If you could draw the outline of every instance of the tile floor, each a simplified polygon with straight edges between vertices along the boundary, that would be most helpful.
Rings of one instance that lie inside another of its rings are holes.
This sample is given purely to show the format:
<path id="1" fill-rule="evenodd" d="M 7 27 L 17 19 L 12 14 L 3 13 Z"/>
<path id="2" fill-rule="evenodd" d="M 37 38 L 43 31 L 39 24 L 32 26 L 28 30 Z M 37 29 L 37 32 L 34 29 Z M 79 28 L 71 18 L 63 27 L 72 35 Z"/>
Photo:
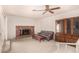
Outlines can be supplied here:
<path id="1" fill-rule="evenodd" d="M 57 50 L 56 42 L 54 40 L 46 41 L 38 42 L 40 41 L 30 38 L 32 37 L 26 37 L 28 38 L 24 38 L 18 39 L 18 40 L 13 42 L 12 47 L 12 51 L 11 49 L 10 53 L 74 53 L 75 51 L 75 47 L 68 46 L 68 47 L 69 48 L 65 49 L 64 45 L 61 45 L 59 50 Z"/>

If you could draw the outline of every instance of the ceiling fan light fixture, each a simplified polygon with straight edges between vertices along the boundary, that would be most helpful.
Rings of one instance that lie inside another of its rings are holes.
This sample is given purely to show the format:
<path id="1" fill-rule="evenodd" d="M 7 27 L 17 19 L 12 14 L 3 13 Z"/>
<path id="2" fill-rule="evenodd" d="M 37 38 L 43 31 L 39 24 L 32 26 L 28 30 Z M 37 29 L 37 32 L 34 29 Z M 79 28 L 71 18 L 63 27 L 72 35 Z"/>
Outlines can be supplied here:
<path id="1" fill-rule="evenodd" d="M 60 7 L 50 8 L 49 9 L 49 5 L 45 5 L 45 9 L 43 10 L 32 10 L 35 11 L 46 11 L 41 14 L 43 15 L 48 12 L 53 13 L 51 14 L 55 13 L 51 10 L 55 10 L 60 9 Z"/>

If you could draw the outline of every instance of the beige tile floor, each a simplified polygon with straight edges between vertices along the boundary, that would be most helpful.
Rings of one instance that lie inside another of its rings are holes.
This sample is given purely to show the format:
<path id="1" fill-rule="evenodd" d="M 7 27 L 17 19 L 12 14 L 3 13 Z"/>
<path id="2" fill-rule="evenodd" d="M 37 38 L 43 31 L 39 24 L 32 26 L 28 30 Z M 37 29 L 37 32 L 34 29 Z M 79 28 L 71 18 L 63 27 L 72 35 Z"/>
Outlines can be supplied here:
<path id="1" fill-rule="evenodd" d="M 60 48 L 61 49 L 57 51 L 57 49 L 56 42 L 54 40 L 46 41 L 39 42 L 38 40 L 33 39 L 30 37 L 26 38 L 24 38 L 18 39 L 18 40 L 13 42 L 12 47 L 12 51 L 11 49 L 10 53 L 74 53 L 75 52 L 75 48 L 70 46 L 69 45 L 67 49 L 65 49 L 64 45 L 61 45 Z"/>
<path id="2" fill-rule="evenodd" d="M 0 53 L 2 48 L 3 43 L 3 39 L 2 41 L 0 37 Z"/>
<path id="3" fill-rule="evenodd" d="M 1 53 L 2 44 L 0 39 L 0 51 Z"/>

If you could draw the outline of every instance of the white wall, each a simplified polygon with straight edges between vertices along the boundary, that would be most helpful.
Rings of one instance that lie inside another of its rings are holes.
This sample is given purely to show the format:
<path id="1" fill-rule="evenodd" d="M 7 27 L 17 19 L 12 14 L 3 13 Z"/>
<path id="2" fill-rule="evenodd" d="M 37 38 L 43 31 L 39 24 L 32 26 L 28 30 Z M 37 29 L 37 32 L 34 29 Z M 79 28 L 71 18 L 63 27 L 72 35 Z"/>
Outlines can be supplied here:
<path id="1" fill-rule="evenodd" d="M 16 37 L 16 27 L 17 25 L 28 26 L 34 26 L 34 22 L 33 19 L 28 19 L 23 17 L 15 16 L 7 16 L 8 20 L 8 39 L 12 39 Z"/>
<path id="2" fill-rule="evenodd" d="M 0 34 L 1 32 L 1 19 L 2 11 L 2 7 L 0 5 Z"/>
<path id="3" fill-rule="evenodd" d="M 1 5 L 0 8 L 0 53 L 1 51 L 4 40 L 4 38 L 5 40 L 7 35 L 6 32 L 7 32 L 6 29 L 5 24 L 5 20 L 3 12 L 3 9 Z"/>
<path id="4" fill-rule="evenodd" d="M 38 19 L 37 24 L 37 30 L 39 33 L 41 30 L 54 31 L 55 27 L 55 19 L 52 15 L 51 17 L 47 17 L 42 19 Z M 39 30 L 40 31 L 38 31 L 38 30 Z"/>
<path id="5" fill-rule="evenodd" d="M 4 21 L 5 22 L 3 13 L 3 9 L 1 5 L 0 8 L 0 32 L 1 36 L 0 34 L 1 38 L 0 37 L 1 40 L 5 39 L 5 35 L 6 37 L 5 33 L 6 31 L 4 25 L 5 27 L 4 23 L 5 25 Z"/>

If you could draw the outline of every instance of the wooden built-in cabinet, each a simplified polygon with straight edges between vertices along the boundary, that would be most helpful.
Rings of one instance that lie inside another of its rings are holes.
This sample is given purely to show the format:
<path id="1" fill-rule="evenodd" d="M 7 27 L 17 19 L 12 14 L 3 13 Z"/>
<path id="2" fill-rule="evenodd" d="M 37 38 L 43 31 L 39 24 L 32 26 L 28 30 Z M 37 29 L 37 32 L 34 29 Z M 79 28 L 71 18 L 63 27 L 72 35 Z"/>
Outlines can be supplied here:
<path id="1" fill-rule="evenodd" d="M 61 42 L 74 43 L 78 40 L 79 36 L 79 17 L 72 17 L 70 18 L 65 18 L 60 20 L 56 20 L 56 29 L 55 40 Z"/>
<path id="2" fill-rule="evenodd" d="M 26 29 L 29 30 L 29 34 L 26 36 L 32 36 L 33 38 L 34 34 L 34 26 L 16 26 L 16 38 L 19 38 L 24 35 L 22 35 L 22 30 Z"/>
<path id="3" fill-rule="evenodd" d="M 55 40 L 59 42 L 63 42 L 70 43 L 75 43 L 78 39 L 78 35 L 70 34 L 58 33 L 56 33 L 56 35 Z"/>

